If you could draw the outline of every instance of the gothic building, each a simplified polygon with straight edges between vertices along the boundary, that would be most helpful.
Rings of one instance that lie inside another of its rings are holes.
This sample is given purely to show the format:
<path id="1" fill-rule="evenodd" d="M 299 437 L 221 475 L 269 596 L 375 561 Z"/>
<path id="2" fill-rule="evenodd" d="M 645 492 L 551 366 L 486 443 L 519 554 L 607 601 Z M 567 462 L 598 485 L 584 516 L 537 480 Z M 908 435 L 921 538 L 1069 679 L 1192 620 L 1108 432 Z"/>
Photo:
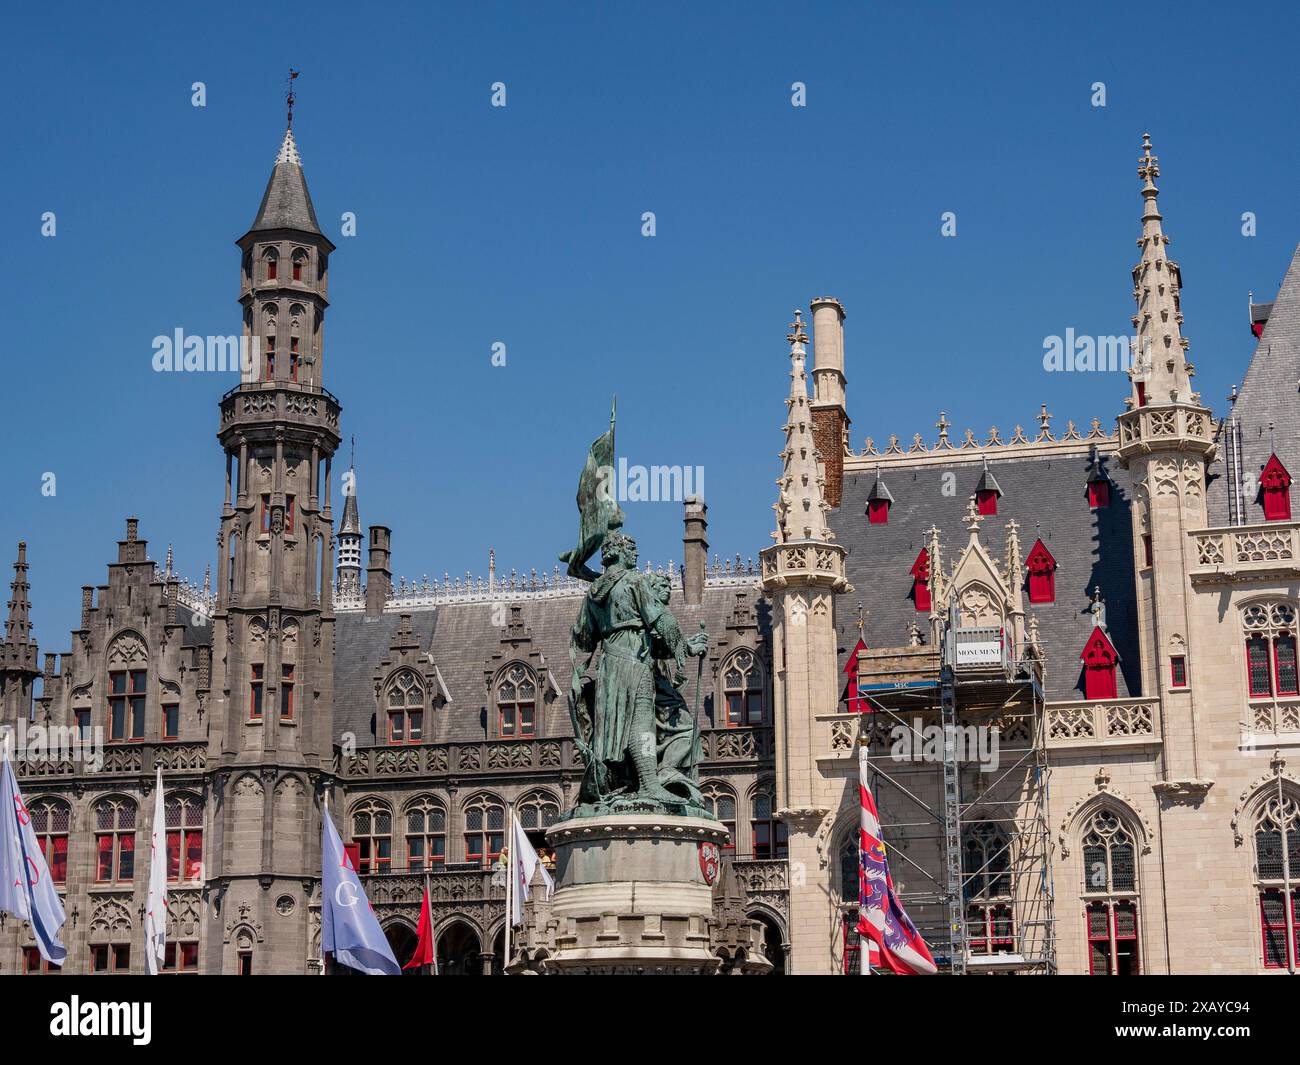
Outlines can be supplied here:
<path id="1" fill-rule="evenodd" d="M 1290 515 L 1290 466 L 1300 466 L 1300 252 L 1273 303 L 1254 306 L 1257 347 L 1227 416 L 1217 419 L 1194 390 L 1182 332 L 1181 267 L 1168 257 L 1149 141 L 1143 148 L 1140 260 L 1132 271 L 1138 351 L 1112 432 L 1101 418 L 1061 429 L 1043 406 L 1036 429 L 957 434 L 940 413 L 937 440 L 850 443 L 843 306 L 831 297 L 811 301 L 811 329 L 795 314 L 773 540 L 750 561 L 709 562 L 705 501 L 685 501 L 682 561 L 664 567 L 684 630 L 703 622 L 713 638 L 699 681 L 703 795 L 732 835 L 729 901 L 762 923 L 774 972 L 834 974 L 856 966 L 858 749 L 865 744 L 898 891 L 946 972 L 1294 972 L 1300 895 L 1300 692 L 1296 659 L 1300 526 Z M 319 819 L 333 815 L 400 962 L 409 957 L 427 880 L 441 974 L 500 973 L 504 964 L 504 879 L 497 867 L 510 806 L 539 847 L 582 777 L 568 714 L 568 635 L 584 586 L 552 572 L 393 582 L 390 528 L 364 525 L 351 470 L 333 480 L 342 406 L 325 386 L 330 241 L 321 233 L 291 130 L 286 133 L 253 224 L 239 242 L 243 329 L 257 356 L 219 403 L 218 438 L 226 458 L 214 581 L 197 588 L 151 560 L 132 518 L 103 585 L 86 585 L 70 651 L 40 657 L 30 634 L 31 587 L 20 543 L 0 656 L 1 723 L 16 730 L 15 768 L 51 871 L 65 896 L 69 971 L 143 972 L 142 935 L 155 765 L 163 767 L 170 905 L 167 971 L 248 974 L 319 971 Z M 11 918 L 0 927 L 0 971 L 45 971 L 27 927 Z"/>

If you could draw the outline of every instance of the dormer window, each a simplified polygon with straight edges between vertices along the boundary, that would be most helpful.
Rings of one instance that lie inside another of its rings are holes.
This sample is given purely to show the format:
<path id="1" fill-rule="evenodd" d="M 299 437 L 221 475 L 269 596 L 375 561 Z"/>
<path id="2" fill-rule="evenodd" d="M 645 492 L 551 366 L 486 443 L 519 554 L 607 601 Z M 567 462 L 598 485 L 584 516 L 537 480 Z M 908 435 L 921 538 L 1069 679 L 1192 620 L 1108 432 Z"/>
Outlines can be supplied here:
<path id="1" fill-rule="evenodd" d="M 1085 698 L 1090 699 L 1112 699 L 1117 698 L 1116 666 L 1120 657 L 1104 629 L 1098 626 L 1093 629 L 1081 655 L 1083 665 Z"/>
<path id="2" fill-rule="evenodd" d="M 1054 576 L 1057 562 L 1039 538 L 1035 543 L 1028 556 L 1026 563 L 1028 575 L 1027 583 L 1029 602 L 1039 604 L 1053 603 L 1055 598 Z"/>
<path id="3" fill-rule="evenodd" d="M 892 495 L 880 476 L 878 468 L 875 479 L 867 495 L 867 513 L 869 524 L 886 524 L 888 520 L 889 510 L 893 502 Z"/>
<path id="4" fill-rule="evenodd" d="M 986 461 L 979 481 L 976 487 L 975 496 L 978 513 L 983 516 L 996 516 L 998 509 L 998 499 L 1003 494 L 1001 488 L 989 468 Z"/>
<path id="5" fill-rule="evenodd" d="M 1260 494 L 1262 498 L 1265 520 L 1274 521 L 1289 521 L 1291 517 L 1289 494 L 1291 479 L 1289 473 L 1276 455 L 1272 453 L 1261 474 L 1260 481 Z"/>
<path id="6" fill-rule="evenodd" d="M 1089 507 L 1093 509 L 1108 507 L 1110 503 L 1110 482 L 1104 479 L 1096 479 L 1088 481 L 1088 495 Z"/>
<path id="7" fill-rule="evenodd" d="M 922 547 L 910 571 L 913 581 L 913 595 L 916 611 L 928 613 L 931 609 L 932 603 L 929 583 L 930 569 L 930 562 L 927 548 Z"/>

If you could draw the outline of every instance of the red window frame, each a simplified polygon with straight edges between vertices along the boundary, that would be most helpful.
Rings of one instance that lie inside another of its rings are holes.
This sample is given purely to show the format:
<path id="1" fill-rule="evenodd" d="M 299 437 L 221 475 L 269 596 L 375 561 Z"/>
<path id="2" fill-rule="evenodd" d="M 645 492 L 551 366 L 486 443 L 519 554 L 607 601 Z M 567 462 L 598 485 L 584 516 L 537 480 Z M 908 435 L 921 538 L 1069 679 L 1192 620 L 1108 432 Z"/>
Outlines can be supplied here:
<path id="1" fill-rule="evenodd" d="M 162 740 L 174 740 L 178 739 L 179 719 L 179 704 L 172 703 L 162 705 L 161 727 Z"/>
<path id="2" fill-rule="evenodd" d="M 1300 966 L 1300 889 L 1292 889 L 1291 896 L 1292 933 L 1296 942 L 1287 943 L 1287 933 L 1284 892 L 1282 888 L 1267 888 L 1259 892 L 1259 904 L 1262 954 L 1264 967 L 1270 969 L 1280 969 L 1288 967 L 1285 959 L 1294 955 L 1296 963 Z M 1283 908 L 1280 918 L 1280 923 L 1270 923 L 1265 907 L 1265 901 L 1268 896 L 1283 896 Z M 1280 959 L 1273 953 L 1273 960 L 1270 960 L 1270 933 L 1280 934 L 1282 950 Z"/>
<path id="3" fill-rule="evenodd" d="M 1248 689 L 1251 698 L 1269 697 L 1273 694 L 1272 687 L 1272 670 L 1270 663 L 1269 641 L 1267 637 L 1256 634 L 1246 639 L 1246 658 Z"/>
<path id="4" fill-rule="evenodd" d="M 278 279 L 278 255 L 271 254 L 265 257 L 266 265 L 266 277 L 268 281 Z"/>
<path id="5" fill-rule="evenodd" d="M 250 701 L 249 712 L 251 720 L 261 720 L 264 712 L 264 664 L 255 663 L 250 665 L 251 674 L 250 685 Z"/>
<path id="6" fill-rule="evenodd" d="M 166 974 L 181 974 L 198 973 L 198 949 L 199 945 L 197 941 L 186 941 L 178 943 L 173 941 L 166 944 L 164 961 L 160 971 Z"/>
<path id="7" fill-rule="evenodd" d="M 1139 408 L 1145 406 L 1147 402 L 1145 382 L 1139 380 L 1136 385 L 1138 404 Z"/>
<path id="8" fill-rule="evenodd" d="M 295 255 L 291 261 L 292 281 L 302 281 L 303 257 Z"/>
<path id="9" fill-rule="evenodd" d="M 504 739 L 527 738 L 536 738 L 536 702 L 520 701 L 500 704 L 498 716 L 498 737 Z"/>
<path id="10" fill-rule="evenodd" d="M 167 870 L 167 878 L 170 883 L 193 882 L 202 878 L 202 828 L 178 828 L 166 832 Z M 184 858 L 184 874 L 182 878 L 182 854 Z"/>
<path id="11" fill-rule="evenodd" d="M 298 368 L 300 359 L 299 342 L 299 337 L 295 335 L 290 337 L 290 380 L 294 382 L 298 381 Z"/>
<path id="12" fill-rule="evenodd" d="M 280 720 L 285 721 L 293 721 L 294 714 L 295 667 L 291 664 L 282 664 L 281 669 L 280 694 Z"/>
<path id="13" fill-rule="evenodd" d="M 1141 975 L 1138 910 L 1136 899 L 1100 900 L 1088 903 L 1085 909 L 1085 931 L 1088 947 L 1089 975 L 1116 975 L 1121 943 L 1132 943 L 1133 975 Z M 1133 918 L 1133 934 L 1119 935 L 1115 913 L 1121 909 L 1131 910 Z M 1105 914 L 1105 935 L 1095 934 L 1089 916 L 1095 912 Z M 1094 960 L 1093 944 L 1101 944 L 1106 962 L 1106 972 L 1098 972 Z"/>
<path id="14" fill-rule="evenodd" d="M 264 379 L 268 381 L 274 380 L 275 376 L 276 346 L 276 337 L 273 335 L 268 335 L 266 339 L 266 345 L 264 355 L 264 366 L 265 368 Z"/>
<path id="15" fill-rule="evenodd" d="M 913 581 L 913 594 L 914 604 L 917 611 L 927 613 L 933 608 L 929 583 L 930 569 L 930 562 L 927 548 L 923 547 L 920 551 L 910 571 Z"/>
<path id="16" fill-rule="evenodd" d="M 889 504 L 887 500 L 881 499 L 868 501 L 868 507 L 867 511 L 869 524 L 888 524 Z"/>
<path id="17" fill-rule="evenodd" d="M 1013 911 L 1010 903 L 971 903 L 967 910 L 967 921 L 969 950 L 972 955 L 986 955 L 1013 952 L 1015 945 L 1015 928 Z M 972 934 L 977 922 L 981 935 Z"/>
<path id="18" fill-rule="evenodd" d="M 1117 658 L 1113 646 L 1100 628 L 1094 628 L 1093 632 L 1085 646 L 1083 654 L 1085 698 L 1098 700 L 1113 699 L 1117 697 L 1117 685 L 1116 674 Z"/>
<path id="19" fill-rule="evenodd" d="M 293 495 L 286 495 L 285 520 L 285 532 L 289 534 L 293 534 L 295 527 L 295 507 L 296 497 Z"/>
<path id="20" fill-rule="evenodd" d="M 1153 567 L 1153 544 L 1151 534 L 1142 534 L 1142 540 L 1144 555 L 1144 567 Z"/>
<path id="21" fill-rule="evenodd" d="M 62 966 L 56 963 L 46 962 L 43 958 L 38 947 L 24 947 L 23 954 L 23 975 L 42 975 L 57 974 L 61 972 Z"/>
<path id="22" fill-rule="evenodd" d="M 1289 521 L 1291 517 L 1289 490 L 1292 480 L 1289 473 L 1274 453 L 1270 457 L 1261 474 L 1260 481 L 1265 520 L 1274 520 Z"/>
<path id="23" fill-rule="evenodd" d="M 123 883 L 134 881 L 134 860 L 136 829 L 133 825 L 129 828 L 119 827 L 102 829 L 96 832 L 96 883 Z M 121 810 L 120 806 L 114 813 L 115 821 Z"/>
<path id="24" fill-rule="evenodd" d="M 64 829 L 55 828 L 53 819 L 60 806 L 47 801 L 31 805 L 29 812 L 31 826 L 53 882 L 60 885 L 66 884 L 69 839 L 71 822 L 71 810 L 65 807 L 68 827 Z"/>
<path id="25" fill-rule="evenodd" d="M 1088 495 L 1090 508 L 1097 509 L 1110 506 L 1110 483 L 1103 479 L 1088 481 Z"/>
<path id="26" fill-rule="evenodd" d="M 1170 687 L 1175 688 L 1184 688 L 1188 687 L 1185 656 L 1171 656 L 1170 663 Z"/>
<path id="27" fill-rule="evenodd" d="M 998 493 L 991 489 L 981 489 L 976 492 L 976 499 L 978 514 L 986 516 L 996 516 L 998 503 Z"/>
<path id="28" fill-rule="evenodd" d="M 260 529 L 262 533 L 269 533 L 271 528 L 270 503 L 270 494 L 261 494 Z"/>
<path id="29" fill-rule="evenodd" d="M 1054 578 L 1057 562 L 1039 538 L 1032 547 L 1026 560 L 1028 575 L 1026 584 L 1030 603 L 1039 604 L 1049 604 L 1055 602 L 1055 587 Z"/>
<path id="30" fill-rule="evenodd" d="M 1278 696 L 1291 696 L 1300 695 L 1300 684 L 1298 684 L 1296 638 L 1292 635 L 1283 633 L 1273 637 L 1273 660 L 1275 691 Z"/>

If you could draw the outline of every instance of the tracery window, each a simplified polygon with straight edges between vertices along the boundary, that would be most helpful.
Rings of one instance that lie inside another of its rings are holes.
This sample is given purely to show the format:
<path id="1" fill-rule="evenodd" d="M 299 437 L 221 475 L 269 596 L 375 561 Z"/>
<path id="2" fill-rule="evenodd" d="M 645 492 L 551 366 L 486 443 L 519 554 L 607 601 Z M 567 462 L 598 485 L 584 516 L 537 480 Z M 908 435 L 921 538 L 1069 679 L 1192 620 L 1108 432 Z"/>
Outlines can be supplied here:
<path id="1" fill-rule="evenodd" d="M 724 693 L 726 712 L 726 726 L 733 727 L 762 724 L 765 720 L 764 680 L 762 667 L 753 651 L 743 648 L 730 656 L 723 665 Z"/>
<path id="2" fill-rule="evenodd" d="M 133 801 L 123 798 L 102 799 L 95 807 L 97 869 L 96 882 L 130 882 L 134 876 L 134 861 L 136 826 L 136 806 Z"/>
<path id="3" fill-rule="evenodd" d="M 504 845 L 505 809 L 500 800 L 491 795 L 482 795 L 470 801 L 464 809 L 465 829 L 466 861 L 488 866 L 500 856 Z"/>
<path id="4" fill-rule="evenodd" d="M 442 805 L 426 795 L 415 800 L 406 807 L 406 847 L 408 871 L 417 873 L 442 868 L 446 860 L 446 812 Z"/>
<path id="5" fill-rule="evenodd" d="M 1104 808 L 1091 815 L 1082 833 L 1083 891 L 1090 975 L 1136 975 L 1140 973 L 1139 928 L 1139 888 L 1137 874 L 1135 834 L 1115 811 Z"/>
<path id="6" fill-rule="evenodd" d="M 1300 805 L 1294 795 L 1279 791 L 1260 807 L 1255 824 L 1256 872 L 1264 965 L 1268 968 L 1288 968 L 1288 958 L 1292 964 L 1300 964 L 1300 946 L 1296 929 L 1300 924 Z"/>
<path id="7" fill-rule="evenodd" d="M 716 820 L 722 823 L 728 832 L 728 840 L 723 849 L 734 854 L 736 838 L 736 799 L 734 791 L 724 785 L 714 782 L 708 782 L 702 786 L 701 793 L 705 808 L 711 812 Z"/>
<path id="8" fill-rule="evenodd" d="M 375 799 L 368 799 L 359 804 L 352 812 L 352 836 L 357 858 L 357 872 L 361 875 L 387 873 L 391 871 L 392 821 L 391 809 L 385 804 Z"/>
<path id="9" fill-rule="evenodd" d="M 56 799 L 38 799 L 28 805 L 31 826 L 54 883 L 61 885 L 66 883 L 71 810 L 67 803 Z"/>
<path id="10" fill-rule="evenodd" d="M 1249 697 L 1294 696 L 1300 693 L 1300 678 L 1297 673 L 1296 608 L 1289 602 L 1252 603 L 1242 610 L 1242 624 L 1246 634 L 1245 645 Z"/>
<path id="11" fill-rule="evenodd" d="M 394 744 L 424 742 L 423 720 L 424 716 L 424 687 L 418 675 L 413 670 L 405 669 L 398 672 L 389 682 L 386 692 L 385 701 L 388 718 L 388 741 Z"/>
<path id="12" fill-rule="evenodd" d="M 502 738 L 528 738 L 536 736 L 536 681 L 532 671 L 519 662 L 507 667 L 498 679 L 496 690 L 498 735 Z"/>
<path id="13" fill-rule="evenodd" d="M 1012 952 L 1015 947 L 1015 934 L 1011 866 L 1011 842 L 1008 833 L 997 823 L 985 820 L 972 823 L 965 831 L 963 843 L 963 891 L 966 904 L 966 933 L 970 954 L 981 955 Z"/>
<path id="14" fill-rule="evenodd" d="M 203 874 L 203 809 L 201 801 L 193 795 L 175 795 L 165 799 L 164 810 L 166 831 L 167 877 L 170 882 L 202 880 Z"/>
<path id="15" fill-rule="evenodd" d="M 559 817 L 559 805 L 552 797 L 543 792 L 536 792 L 525 797 L 516 804 L 516 814 L 523 829 L 527 832 L 539 831 L 551 827 Z"/>

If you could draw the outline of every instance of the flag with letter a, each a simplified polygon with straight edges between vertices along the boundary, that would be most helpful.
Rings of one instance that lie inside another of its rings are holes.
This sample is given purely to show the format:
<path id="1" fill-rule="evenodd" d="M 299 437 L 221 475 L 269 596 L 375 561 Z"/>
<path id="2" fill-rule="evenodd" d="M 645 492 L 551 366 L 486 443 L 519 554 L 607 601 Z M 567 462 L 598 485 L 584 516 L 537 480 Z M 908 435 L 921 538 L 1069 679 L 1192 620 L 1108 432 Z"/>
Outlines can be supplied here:
<path id="1" fill-rule="evenodd" d="M 145 934 L 145 957 L 148 974 L 156 975 L 165 958 L 167 907 L 167 866 L 166 833 L 161 767 L 157 767 L 154 813 L 151 835 L 149 883 L 144 922 Z"/>
<path id="2" fill-rule="evenodd" d="M 901 905 L 890 876 L 878 813 L 868 785 L 866 747 L 860 748 L 860 801 L 861 805 L 859 874 L 860 896 L 858 932 L 868 940 L 863 945 L 869 952 L 870 963 L 901 975 L 934 975 L 937 970 L 929 949 Z"/>
<path id="3" fill-rule="evenodd" d="M 20 793 L 6 747 L 0 753 L 0 787 L 3 791 L 3 807 L 0 811 L 0 910 L 29 923 L 42 958 L 49 963 L 61 966 L 68 952 L 59 939 L 60 930 L 66 919 L 64 909 L 31 823 L 31 819 Z"/>
<path id="4" fill-rule="evenodd" d="M 340 838 L 326 806 L 323 810 L 321 922 L 322 951 L 331 952 L 338 962 L 370 975 L 400 975 L 401 969 L 362 888 L 359 878 L 348 861 Z"/>

